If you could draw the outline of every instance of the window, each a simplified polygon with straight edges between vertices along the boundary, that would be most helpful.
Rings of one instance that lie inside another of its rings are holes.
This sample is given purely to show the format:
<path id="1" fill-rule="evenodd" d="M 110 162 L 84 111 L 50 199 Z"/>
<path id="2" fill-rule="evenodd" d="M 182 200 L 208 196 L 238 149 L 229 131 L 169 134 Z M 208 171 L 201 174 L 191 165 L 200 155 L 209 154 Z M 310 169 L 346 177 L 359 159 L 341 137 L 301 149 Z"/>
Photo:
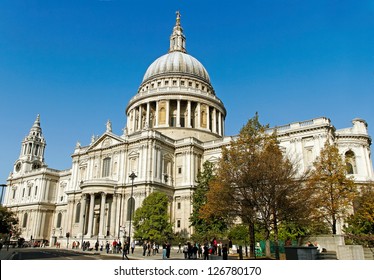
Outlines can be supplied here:
<path id="1" fill-rule="evenodd" d="M 75 219 L 75 223 L 79 223 L 80 219 L 81 203 L 78 203 L 76 207 Z"/>
<path id="2" fill-rule="evenodd" d="M 177 220 L 177 228 L 180 228 L 181 226 L 181 221 L 179 220 Z"/>
<path id="3" fill-rule="evenodd" d="M 25 228 L 26 228 L 27 225 L 28 213 L 24 213 L 23 220 L 23 222 L 22 227 Z"/>
<path id="4" fill-rule="evenodd" d="M 56 227 L 59 228 L 61 227 L 62 217 L 62 213 L 59 213 L 57 217 Z"/>
<path id="5" fill-rule="evenodd" d="M 161 86 L 161 82 L 158 82 L 157 85 L 159 88 Z"/>
<path id="6" fill-rule="evenodd" d="M 28 190 L 28 195 L 30 198 L 31 194 L 31 189 L 33 188 L 29 187 Z"/>
<path id="7" fill-rule="evenodd" d="M 38 186 L 35 186 L 35 190 L 34 194 L 36 197 L 37 194 Z"/>
<path id="8" fill-rule="evenodd" d="M 177 85 L 177 81 L 175 80 L 173 80 L 173 85 Z"/>
<path id="9" fill-rule="evenodd" d="M 168 85 L 169 83 L 169 81 L 165 81 L 165 85 Z"/>
<path id="10" fill-rule="evenodd" d="M 15 199 L 16 193 L 16 189 L 13 189 L 13 194 L 12 198 Z"/>
<path id="11" fill-rule="evenodd" d="M 182 174 L 182 167 L 178 167 L 178 174 Z"/>
<path id="12" fill-rule="evenodd" d="M 179 201 L 177 204 L 177 209 L 180 210 L 181 208 L 181 203 Z"/>
<path id="13" fill-rule="evenodd" d="M 184 86 L 185 85 L 185 81 L 181 81 L 181 85 Z"/>
<path id="14" fill-rule="evenodd" d="M 345 153 L 346 166 L 348 175 L 349 174 L 357 174 L 357 168 L 356 164 L 355 155 L 353 151 L 350 150 Z"/>
<path id="15" fill-rule="evenodd" d="M 26 196 L 25 195 L 25 188 L 23 188 L 22 197 Z"/>
<path id="16" fill-rule="evenodd" d="M 102 177 L 108 177 L 110 173 L 110 168 L 111 158 L 105 158 L 103 161 Z"/>
<path id="17" fill-rule="evenodd" d="M 192 82 L 189 82 L 188 84 L 191 88 L 192 86 Z"/>

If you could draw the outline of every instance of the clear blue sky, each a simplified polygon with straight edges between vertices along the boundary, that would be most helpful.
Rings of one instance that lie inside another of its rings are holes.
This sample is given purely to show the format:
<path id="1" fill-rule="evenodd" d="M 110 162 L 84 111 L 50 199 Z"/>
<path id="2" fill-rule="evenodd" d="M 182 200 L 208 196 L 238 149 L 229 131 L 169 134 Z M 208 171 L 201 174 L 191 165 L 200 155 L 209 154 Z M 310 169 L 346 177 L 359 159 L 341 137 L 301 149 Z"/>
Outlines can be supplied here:
<path id="1" fill-rule="evenodd" d="M 251 0 L 233 1 L 163 0 L 158 1 L 88 0 L 40 1 L 32 0 L 1 0 L 0 7 L 0 99 L 1 108 L 0 127 L 2 135 L 0 142 L 0 183 L 4 183 L 20 152 L 21 142 L 28 133 L 37 115 L 41 114 L 41 124 L 47 143 L 45 160 L 50 168 L 67 169 L 71 167 L 71 155 L 78 140 L 84 145 L 89 144 L 91 135 L 101 135 L 105 130 L 105 123 L 109 118 L 113 124 L 113 132 L 120 135 L 126 123 L 125 108 L 130 98 L 135 95 L 147 68 L 155 59 L 167 52 L 171 33 L 175 22 L 175 10 L 181 10 L 182 24 L 187 40 L 187 51 L 206 66 L 217 95 L 224 103 L 228 112 L 226 120 L 226 135 L 234 135 L 258 110 L 261 123 L 273 126 L 325 116 L 329 118 L 337 129 L 351 126 L 351 120 L 359 116 L 369 123 L 369 132 L 374 133 L 374 0 Z"/>

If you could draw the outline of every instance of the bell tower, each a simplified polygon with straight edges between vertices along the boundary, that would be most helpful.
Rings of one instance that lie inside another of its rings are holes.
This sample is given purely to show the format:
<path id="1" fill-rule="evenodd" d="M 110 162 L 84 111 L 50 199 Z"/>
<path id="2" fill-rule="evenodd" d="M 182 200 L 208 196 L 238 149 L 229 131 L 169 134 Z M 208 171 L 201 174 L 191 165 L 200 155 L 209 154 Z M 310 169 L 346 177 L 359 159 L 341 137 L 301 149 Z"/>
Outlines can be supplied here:
<path id="1" fill-rule="evenodd" d="M 44 155 L 46 143 L 44 138 L 42 134 L 42 130 L 40 124 L 40 115 L 38 114 L 36 119 L 33 125 L 30 130 L 29 134 L 23 139 L 22 144 L 20 155 L 14 166 L 14 172 L 17 173 L 23 172 L 21 173 L 28 172 L 38 169 L 45 165 L 44 160 Z"/>

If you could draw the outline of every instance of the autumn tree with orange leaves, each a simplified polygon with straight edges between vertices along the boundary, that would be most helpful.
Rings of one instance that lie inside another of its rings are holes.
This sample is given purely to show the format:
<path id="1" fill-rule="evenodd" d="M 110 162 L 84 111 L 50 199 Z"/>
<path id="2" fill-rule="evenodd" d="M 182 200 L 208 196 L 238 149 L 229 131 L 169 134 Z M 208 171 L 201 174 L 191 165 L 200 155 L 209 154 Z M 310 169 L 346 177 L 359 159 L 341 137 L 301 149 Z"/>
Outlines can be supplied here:
<path id="1" fill-rule="evenodd" d="M 347 176 L 347 164 L 340 154 L 337 146 L 326 141 L 324 148 L 321 150 L 320 155 L 314 162 L 313 167 L 314 167 L 308 180 L 308 187 L 312 194 L 311 197 L 312 198 L 311 202 L 315 210 L 313 214 L 313 219 L 323 220 L 330 225 L 331 232 L 336 235 L 337 231 L 337 225 L 338 221 L 342 221 L 348 217 L 350 208 L 352 210 L 354 198 L 356 194 L 356 187 L 353 179 Z"/>
<path id="2" fill-rule="evenodd" d="M 306 191 L 300 181 L 304 179 L 297 172 L 296 165 L 283 155 L 277 141 L 275 133 L 271 134 L 266 133 L 267 126 L 260 125 L 257 113 L 241 130 L 239 136 L 230 143 L 229 147 L 222 149 L 222 156 L 218 164 L 216 177 L 211 181 L 206 203 L 200 211 L 202 216 L 208 216 L 214 214 L 230 215 L 232 224 L 240 222 L 248 226 L 251 244 L 250 248 L 251 256 L 254 256 L 255 241 L 254 236 L 254 224 L 262 226 L 266 233 L 266 240 L 270 239 L 271 234 L 273 234 L 276 251 L 276 258 L 279 258 L 278 243 L 278 225 L 283 222 L 298 222 L 305 221 L 309 213 Z"/>

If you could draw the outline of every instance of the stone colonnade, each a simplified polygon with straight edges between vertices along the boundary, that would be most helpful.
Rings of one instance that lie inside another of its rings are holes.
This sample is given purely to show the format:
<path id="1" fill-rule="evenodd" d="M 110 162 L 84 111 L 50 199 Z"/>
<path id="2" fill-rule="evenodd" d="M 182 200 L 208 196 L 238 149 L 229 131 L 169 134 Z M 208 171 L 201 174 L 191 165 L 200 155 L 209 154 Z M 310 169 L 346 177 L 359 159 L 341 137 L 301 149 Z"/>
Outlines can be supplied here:
<path id="1" fill-rule="evenodd" d="M 130 133 L 144 129 L 162 127 L 170 127 L 191 128 L 207 130 L 213 133 L 219 134 L 220 136 L 224 136 L 224 114 L 216 108 L 208 105 L 204 103 L 187 100 L 182 100 L 178 99 L 174 100 L 168 100 L 164 100 L 147 102 L 146 104 L 141 104 L 131 109 L 128 114 L 127 123 L 127 127 Z"/>

